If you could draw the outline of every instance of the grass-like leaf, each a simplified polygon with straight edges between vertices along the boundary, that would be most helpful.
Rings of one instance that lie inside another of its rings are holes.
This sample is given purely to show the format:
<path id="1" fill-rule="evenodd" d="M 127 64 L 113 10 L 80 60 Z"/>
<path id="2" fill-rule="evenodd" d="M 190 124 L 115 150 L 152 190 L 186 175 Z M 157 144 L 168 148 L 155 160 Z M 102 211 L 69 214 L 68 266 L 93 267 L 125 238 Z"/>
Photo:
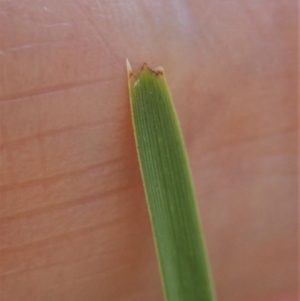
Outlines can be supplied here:
<path id="1" fill-rule="evenodd" d="M 132 118 L 139 161 L 153 232 L 163 285 L 165 300 L 170 301 L 213 301 L 214 297 L 204 243 L 201 233 L 197 209 L 189 168 L 182 137 L 175 112 L 165 79 L 164 72 L 161 67 L 152 70 L 145 63 L 137 75 L 134 75 L 127 60 L 128 78 Z"/>

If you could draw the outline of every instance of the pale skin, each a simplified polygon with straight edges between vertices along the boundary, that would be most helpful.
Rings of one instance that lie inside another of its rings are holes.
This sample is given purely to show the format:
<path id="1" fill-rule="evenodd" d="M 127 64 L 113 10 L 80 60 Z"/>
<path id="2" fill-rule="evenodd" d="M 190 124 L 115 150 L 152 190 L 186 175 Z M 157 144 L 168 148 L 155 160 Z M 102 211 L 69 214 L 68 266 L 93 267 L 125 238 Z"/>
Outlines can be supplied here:
<path id="1" fill-rule="evenodd" d="M 297 114 L 297 1 L 264 0 L 258 1 L 104 1 L 21 1 L 13 0 L 8 2 L 0 1 L 0 181 L 1 185 L 0 240 L 0 299 L 10 301 L 78 301 L 83 300 L 138 301 L 163 300 L 148 216 L 134 144 L 127 87 L 125 58 L 129 58 L 135 72 L 146 61 L 152 68 L 160 65 L 164 67 L 185 139 L 219 301 L 297 301 L 296 262 L 297 154 L 296 150 Z"/>

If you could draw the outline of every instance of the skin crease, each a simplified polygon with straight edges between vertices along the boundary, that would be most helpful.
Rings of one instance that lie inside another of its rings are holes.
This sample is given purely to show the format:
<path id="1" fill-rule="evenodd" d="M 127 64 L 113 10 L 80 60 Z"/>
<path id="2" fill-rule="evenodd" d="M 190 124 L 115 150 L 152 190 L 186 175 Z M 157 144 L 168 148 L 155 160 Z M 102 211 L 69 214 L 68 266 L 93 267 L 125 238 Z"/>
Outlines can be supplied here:
<path id="1" fill-rule="evenodd" d="M 296 139 L 297 123 L 297 2 L 274 0 L 249 1 L 223 0 L 133 1 L 87 0 L 65 1 L 12 0 L 0 2 L 0 179 L 1 186 L 0 239 L 0 299 L 10 301 L 76 301 L 83 300 L 138 301 L 163 300 L 158 271 L 132 133 L 126 77 L 125 59 L 129 58 L 135 72 L 145 60 L 152 68 L 162 64 L 165 70 L 185 139 L 219 301 L 297 301 L 297 247 L 296 243 L 297 175 Z"/>

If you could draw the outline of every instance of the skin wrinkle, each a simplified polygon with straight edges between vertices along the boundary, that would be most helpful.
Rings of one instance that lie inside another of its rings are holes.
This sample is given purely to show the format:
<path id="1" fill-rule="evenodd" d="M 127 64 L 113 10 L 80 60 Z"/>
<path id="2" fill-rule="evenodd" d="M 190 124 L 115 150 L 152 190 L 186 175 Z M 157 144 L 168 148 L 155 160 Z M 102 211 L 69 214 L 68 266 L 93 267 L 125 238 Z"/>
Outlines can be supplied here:
<path id="1" fill-rule="evenodd" d="M 48 56 L 48 59 L 54 56 L 58 50 L 61 54 L 61 57 L 71 50 L 67 43 L 58 45 L 59 44 L 52 43 L 52 47 L 44 47 L 43 48 L 41 44 L 38 51 L 36 49 L 34 57 L 32 51 L 29 53 L 27 53 L 29 59 L 31 56 L 35 62 L 38 58 L 42 58 L 47 52 Z M 5 97 L 1 96 L 1 100 L 2 98 L 6 99 L 7 98 L 18 97 L 13 94 L 10 96 L 9 92 L 9 88 L 6 84 L 7 80 L 12 76 L 12 72 L 9 74 L 3 74 L 4 76 L 3 81 L 6 94 L 9 94 Z M 43 93 L 43 90 L 39 91 L 40 87 L 38 89 L 34 87 L 33 83 L 29 84 L 25 91 L 31 90 L 31 94 Z M 57 85 L 57 89 L 63 89 L 65 86 L 67 89 L 70 84 L 72 89 L 72 81 L 67 81 L 64 83 L 58 83 L 54 85 L 54 90 Z M 4 60 L 2 56 L 2 62 L 0 62 L 3 66 L 4 70 L 6 70 L 6 67 L 13 58 L 11 57 L 8 57 Z M 24 84 L 17 80 L 24 71 L 25 70 L 19 69 L 14 82 L 18 83 L 22 86 Z M 110 68 L 111 68 L 112 63 L 107 64 L 102 64 L 100 69 L 104 70 Z M 106 76 L 104 71 L 101 75 L 100 81 L 104 79 L 110 79 L 109 72 Z M 81 81 L 88 83 L 95 83 L 96 79 L 95 78 L 88 80 L 84 80 L 82 77 Z M 44 75 L 48 76 L 46 77 L 51 76 L 51 69 Z M 42 70 L 42 66 L 39 68 L 36 66 L 37 73 L 42 73 L 38 70 Z M 16 52 L 13 57 L 18 60 L 19 54 L 18 56 Z M 81 85 L 80 84 L 77 77 L 77 85 Z M 51 86 L 52 86 L 50 81 L 50 93 L 51 91 Z M 45 87 L 43 87 L 46 93 Z M 32 67 L 34 68 L 35 66 L 30 66 Z M 41 81 L 41 78 L 38 79 Z M 49 86 L 49 83 L 46 84 Z M 53 51 L 56 50 L 56 52 Z M 25 94 L 26 97 L 26 91 Z"/>
<path id="2" fill-rule="evenodd" d="M 117 301 L 163 300 L 152 239 L 132 135 L 124 58 L 129 57 L 136 71 L 145 60 L 152 67 L 164 65 L 187 146 L 216 285 L 219 301 L 256 301 L 288 292 L 296 293 L 295 214 L 296 202 L 295 144 L 297 125 L 295 105 L 297 86 L 295 30 L 296 14 L 292 3 L 264 0 L 260 2 L 234 1 L 177 1 L 171 4 L 163 1 L 137 2 L 79 0 L 71 3 L 55 0 L 48 3 L 30 0 L 25 3 L 14 0 L 0 4 L 0 9 L 6 12 L 1 19 L 0 51 L 32 44 L 42 45 L 0 56 L 0 99 L 6 99 L 0 103 L 0 159 L 1 165 L 0 215 L 6 223 L 0 222 L 0 231 L 6 231 L 0 238 L 8 248 L 0 254 L 0 299 L 12 301 L 53 301 L 106 300 Z M 72 26 L 57 26 L 61 22 Z M 185 87 L 192 88 L 188 94 Z"/>
<path id="3" fill-rule="evenodd" d="M 215 154 L 218 152 L 228 149 L 233 149 L 241 147 L 242 148 L 245 146 L 250 146 L 250 144 L 263 142 L 265 140 L 271 140 L 274 138 L 280 138 L 280 136 L 284 135 L 295 136 L 296 129 L 295 130 L 295 127 L 291 128 L 282 129 L 279 133 L 278 130 L 275 132 L 271 132 L 261 136 L 255 137 L 247 137 L 246 139 L 232 140 L 227 141 L 223 144 L 217 145 L 209 149 L 202 150 L 202 154 L 204 155 Z"/>
<path id="4" fill-rule="evenodd" d="M 60 260 L 54 258 L 50 261 L 48 257 L 42 258 L 45 261 L 41 262 L 41 257 L 37 262 L 36 258 L 32 261 L 32 254 L 37 248 L 37 244 L 39 247 L 39 253 L 47 253 L 49 247 L 52 254 L 54 250 L 57 253 L 58 249 L 56 250 L 52 248 L 51 242 L 55 242 L 60 241 L 61 243 L 60 247 L 63 248 L 70 247 L 65 242 L 74 237 L 77 239 L 81 236 L 81 246 L 83 246 L 84 238 L 87 233 L 95 232 L 100 229 L 103 228 L 103 224 L 99 224 L 99 225 L 82 229 L 77 231 L 74 231 L 57 236 L 46 239 L 36 242 L 27 244 L 20 247 L 1 250 L 1 256 L 5 256 L 5 261 L 9 272 L 5 273 L 5 268 L 1 276 L 3 278 L 12 276 L 14 274 L 25 273 L 28 271 L 32 271 L 46 268 L 51 267 L 59 266 L 61 264 L 66 265 L 74 263 L 74 259 L 77 262 L 83 261 L 91 257 L 103 255 L 109 255 L 109 253 L 105 253 L 103 250 L 97 251 L 100 253 L 96 253 L 94 249 L 90 252 L 91 251 L 85 252 L 88 254 L 83 257 L 81 253 L 79 258 L 69 257 L 72 252 L 68 251 L 69 256 Z M 20 267 L 24 262 L 24 255 L 25 251 L 28 254 L 26 264 L 21 270 Z M 18 267 L 18 269 L 13 269 L 14 265 Z M 48 248 L 43 248 L 44 244 Z M 17 258 L 16 253 L 20 253 Z M 109 227 L 112 224 L 108 223 Z M 78 253 L 75 254 L 78 256 Z M 105 242 L 103 245 L 105 246 Z"/>
<path id="5" fill-rule="evenodd" d="M 41 24 L 40 26 L 47 28 L 59 27 L 68 26 L 66 27 L 71 26 L 73 25 L 70 23 L 55 23 L 53 24 Z"/>
<path id="6" fill-rule="evenodd" d="M 100 45 L 105 45 L 105 47 L 104 48 L 108 56 L 112 56 L 114 60 L 118 61 L 121 59 L 109 45 L 111 44 L 106 40 L 105 36 L 102 32 L 100 27 L 98 27 L 97 23 L 94 19 L 89 10 L 87 5 L 80 7 L 81 6 L 75 4 L 78 11 L 80 13 L 90 26 L 90 27 L 95 34 L 96 35 L 96 39 L 98 40 Z M 102 18 L 102 19 L 106 20 L 106 15 L 104 14 L 103 13 Z M 97 1 L 99 10 L 97 11 L 101 11 L 101 7 Z M 119 65 L 117 65 L 120 69 Z"/>
<path id="7" fill-rule="evenodd" d="M 209 127 L 203 127 L 202 119 L 191 119 L 195 122 L 190 121 L 192 127 L 199 128 L 205 140 L 205 136 L 211 137 L 207 134 L 211 133 L 216 134 L 218 130 L 223 133 L 223 139 L 219 139 L 218 144 L 214 147 L 220 147 L 228 139 L 225 145 L 235 144 L 240 141 L 254 138 L 259 132 L 259 135 L 266 135 L 265 133 L 270 132 L 275 134 L 277 132 L 281 133 L 290 128 L 291 129 L 296 130 L 295 122 L 296 116 L 293 111 L 293 117 L 288 119 L 282 114 L 282 109 L 286 110 L 286 116 L 292 116 L 290 107 L 287 107 L 287 100 L 282 104 L 282 98 L 289 99 L 290 104 L 292 104 L 293 97 L 287 98 L 291 93 L 287 94 L 285 88 L 283 92 L 279 90 L 276 94 L 273 91 L 274 96 L 262 93 L 261 95 L 256 92 L 260 90 L 260 86 L 255 85 L 249 96 L 237 95 L 241 97 L 230 98 L 230 92 L 226 92 L 229 94 L 228 99 L 224 100 L 216 99 L 216 109 L 210 114 L 210 118 L 206 118 L 206 112 L 203 113 L 205 122 L 207 120 Z M 267 114 L 261 115 L 259 119 L 254 124 L 249 123 L 247 119 L 253 120 L 258 111 L 267 111 L 269 106 L 266 100 L 269 97 L 274 97 L 273 101 L 278 102 L 277 109 L 273 109 L 278 111 L 272 115 Z M 221 118 L 229 124 L 234 125 L 229 130 L 223 131 L 223 128 L 219 128 L 215 127 L 215 124 L 219 123 Z M 230 114 L 223 112 L 227 109 L 223 105 L 226 100 L 227 104 L 227 107 L 230 106 Z M 243 98 L 250 101 L 245 105 L 241 102 L 236 101 Z M 241 121 L 241 125 L 237 127 L 234 122 L 233 118 Z M 265 128 L 263 132 L 256 129 L 261 127 Z M 295 92 L 295 85 L 293 85 L 290 90 Z M 241 135 L 237 135 L 239 129 L 243 131 Z M 276 123 L 271 121 L 276 118 L 277 119 Z M 243 122 L 247 126 L 246 128 L 242 126 Z M 250 77 L 247 81 L 249 87 Z M 240 115 L 239 120 L 236 117 Z M 256 93 L 253 97 L 252 93 Z M 256 107 L 256 111 L 252 109 Z M 247 106 L 247 110 L 244 109 Z"/>
<path id="8" fill-rule="evenodd" d="M 112 272 L 110 268 L 110 273 Z M 126 219 L 125 220 L 126 221 Z M 107 274 L 106 274 L 107 275 Z M 107 276 L 106 276 L 107 277 Z"/>
<path id="9" fill-rule="evenodd" d="M 19 138 L 18 140 L 14 140 L 10 141 L 7 139 L 5 140 L 9 141 L 4 145 L 14 146 L 12 147 L 17 147 L 27 141 L 30 140 L 34 141 L 43 138 L 51 137 L 68 132 L 76 132 L 77 130 L 84 129 L 91 129 L 95 128 L 100 127 L 103 125 L 103 123 L 91 123 L 89 124 L 81 124 L 63 128 L 58 130 L 46 131 L 43 133 L 32 136 L 28 136 L 23 138 Z M 104 124 L 107 124 L 108 124 L 107 120 Z M 0 148 L 1 150 L 1 145 Z"/>
<path id="10" fill-rule="evenodd" d="M 47 145 L 47 151 L 45 155 L 47 159 L 47 166 L 48 174 L 52 174 L 59 173 L 60 175 L 62 168 L 66 172 L 76 171 L 82 169 L 82 163 L 77 159 L 86 148 L 81 146 L 76 152 L 72 146 L 77 145 L 77 138 L 78 134 L 87 134 L 92 140 L 96 133 L 97 134 L 102 132 L 102 127 L 86 128 L 81 127 L 75 131 L 70 132 L 54 133 L 54 135 L 41 137 L 44 141 L 46 147 Z M 41 163 L 38 157 L 33 157 L 35 161 L 32 161 L 31 157 L 26 158 L 34 164 L 34 171 L 31 171 L 33 167 L 29 166 L 27 167 L 28 171 L 24 172 L 24 175 L 18 175 L 18 182 L 20 183 L 26 181 L 35 179 L 40 173 Z M 22 153 L 24 159 L 25 158 L 23 153 L 25 151 L 23 150 L 38 152 L 39 145 L 38 144 L 38 139 L 33 139 L 31 143 L 30 139 L 26 140 L 25 145 L 20 145 L 14 152 L 13 157 L 16 161 L 16 156 Z M 65 149 L 61 149 L 59 142 L 65 139 L 66 135 L 67 135 L 73 149 L 68 148 L 69 153 L 74 155 L 63 161 L 62 165 L 56 165 L 52 167 L 50 162 L 56 162 L 57 158 L 62 158 L 66 156 Z M 16 169 L 22 161 L 23 159 L 18 159 L 19 161 L 14 162 L 13 168 Z M 55 156 L 49 153 L 49 149 L 56 149 Z M 101 148 L 105 150 L 106 146 L 102 140 Z M 122 130 L 116 136 L 117 139 L 120 135 L 124 135 Z M 98 163 L 98 159 L 95 157 L 93 165 Z M 91 153 L 89 158 L 92 159 L 96 154 Z M 116 154 L 120 153 L 120 151 L 115 151 L 110 154 Z M 69 170 L 68 169 L 71 168 L 71 165 L 76 167 Z M 34 145 L 33 149 L 31 146 L 33 141 Z M 27 144 L 31 147 L 27 150 Z M 91 149 L 91 146 L 87 146 L 87 149 Z M 99 147 L 97 142 L 95 148 Z M 107 141 L 109 145 L 112 141 Z M 111 125 L 114 127 L 114 124 Z"/>
<path id="11" fill-rule="evenodd" d="M 54 46 L 55 46 L 55 44 L 63 44 L 62 42 L 58 43 L 55 43 L 46 42 L 42 43 L 33 43 L 29 44 L 21 45 L 14 47 L 4 49 L 6 48 L 2 48 L 1 50 L 1 52 L 0 54 L 4 56 L 9 54 L 11 52 L 21 51 L 28 50 L 34 50 L 39 47 L 44 46 L 49 46 L 47 47 Z"/>
<path id="12" fill-rule="evenodd" d="M 55 98 L 50 94 L 27 98 L 26 101 L 20 100 L 11 101 L 0 104 L 0 109 L 1 119 L 4 123 L 1 127 L 3 134 L 0 141 L 2 145 L 8 145 L 25 142 L 24 139 L 31 139 L 49 135 L 53 135 L 66 131 L 78 129 L 81 127 L 96 126 L 100 126 L 105 124 L 110 124 L 114 121 L 102 110 L 97 97 L 100 93 L 110 89 L 110 85 L 108 83 L 104 85 L 89 86 L 89 93 L 86 95 L 89 100 L 89 107 L 85 107 L 80 96 L 87 86 L 83 86 L 70 91 L 66 94 L 63 90 L 55 94 Z M 121 112 L 124 106 L 121 104 L 117 107 L 114 106 L 115 112 Z M 66 116 L 66 112 L 72 111 L 72 116 Z M 107 111 L 111 108 L 113 104 L 108 104 Z M 100 110 L 101 114 L 96 113 Z M 14 114 L 12 117 L 12 111 Z"/>
<path id="13" fill-rule="evenodd" d="M 16 247 L 12 247 L 1 250 L 1 255 L 5 260 L 5 264 L 2 268 L 2 272 L 1 277 L 10 276 L 15 273 L 24 273 L 28 270 L 32 271 L 38 268 L 47 267 L 49 262 L 49 260 L 46 256 L 40 264 L 41 258 L 32 258 L 32 252 L 38 250 L 37 254 L 47 254 L 53 242 L 55 243 L 60 242 L 60 249 L 56 246 L 56 254 L 64 254 L 58 251 L 69 247 L 68 242 L 70 239 L 74 241 L 78 240 L 82 243 L 78 243 L 77 250 L 83 249 L 85 256 L 83 259 L 88 258 L 95 253 L 95 249 L 89 251 L 83 244 L 85 235 L 89 233 L 97 238 L 99 230 L 103 231 L 108 227 L 113 228 L 116 221 L 113 219 L 110 221 L 105 221 L 105 223 L 101 223 L 93 226 L 80 229 L 75 231 L 71 231 L 55 236 L 34 242 L 32 242 Z M 67 258 L 64 258 L 65 262 L 71 264 L 74 260 L 78 261 L 83 255 L 77 252 L 69 258 L 72 253 L 70 249 Z M 108 240 L 106 243 L 102 241 L 102 242 L 99 246 L 103 255 L 112 255 L 107 250 L 105 253 L 105 247 L 112 244 Z M 13 270 L 13 267 L 19 267 L 25 264 L 24 270 Z M 120 222 L 127 224 L 127 220 L 121 217 Z M 53 258 L 51 266 L 55 265 L 57 259 Z M 24 263 L 24 256 L 27 252 L 27 261 Z M 103 238 L 109 239 L 106 235 Z M 44 246 L 47 246 L 46 250 Z M 7 273 L 4 271 L 7 270 Z"/>
<path id="14" fill-rule="evenodd" d="M 60 85 L 48 87 L 41 89 L 32 90 L 20 95 L 9 95 L 4 98 L 0 98 L 1 102 L 18 100 L 23 100 L 30 97 L 35 97 L 40 96 L 44 94 L 50 94 L 57 93 L 68 90 L 76 89 L 79 87 L 84 87 L 88 86 L 99 85 L 99 82 L 103 84 L 107 83 L 112 81 L 114 79 L 107 79 L 101 80 L 103 79 L 97 79 L 97 80 L 89 82 L 73 83 L 69 83 L 64 85 Z"/>
<path id="15" fill-rule="evenodd" d="M 107 278 L 108 277 L 110 277 L 108 276 L 116 271 L 109 269 L 108 269 L 106 273 L 106 280 Z M 123 270 L 123 267 L 121 266 L 119 266 L 118 271 L 119 272 Z M 92 274 L 93 278 L 95 278 L 96 274 Z M 84 276 L 82 274 L 79 279 L 78 277 L 79 280 Z M 93 266 L 96 267 L 97 265 L 96 266 L 93 262 Z M 66 282 L 72 284 L 72 281 L 68 282 Z M 83 262 L 84 265 L 86 265 L 86 262 Z M 128 285 L 128 281 L 127 281 L 126 285 Z M 57 283 L 55 286 L 59 286 Z M 131 278 L 126 278 L 129 280 Z M 76 281 L 76 282 L 80 282 L 81 281 Z M 91 275 L 90 273 L 88 276 Z M 78 265 L 78 264 L 79 263 L 75 264 Z M 100 280 L 99 278 L 98 281 Z M 74 287 L 74 282 L 73 285 Z M 101 276 L 100 274 L 99 276 Z M 74 263 L 73 264 L 74 266 Z M 103 266 L 102 267 L 103 269 Z M 126 269 L 126 266 L 125 267 Z M 72 285 L 71 286 L 72 288 Z"/>
<path id="16" fill-rule="evenodd" d="M 296 138 L 296 133 L 292 132 L 273 136 L 274 135 L 258 138 L 260 139 L 249 139 L 249 141 L 243 141 L 241 144 L 237 143 L 232 143 L 232 149 L 227 143 L 219 148 L 220 149 L 216 148 L 207 152 L 203 152 L 202 158 L 197 162 L 201 164 L 201 168 L 220 166 L 223 163 L 228 164 L 227 160 L 223 160 L 231 156 L 239 157 L 239 159 L 249 163 L 253 160 L 257 160 L 267 158 L 271 158 L 275 156 L 285 156 L 288 158 L 297 158 L 295 146 L 293 142 Z M 271 148 L 265 149 L 269 142 L 276 142 L 278 141 L 282 141 L 282 145 L 279 144 Z M 288 143 L 284 142 L 286 135 L 289 139 Z M 296 165 L 294 165 L 294 169 L 296 169 Z M 198 148 L 194 150 L 199 151 Z"/>
<path id="17" fill-rule="evenodd" d="M 103 198 L 110 196 L 111 200 L 109 204 L 99 202 L 99 196 L 87 198 L 87 197 L 64 204 L 53 206 L 49 206 L 49 210 L 37 210 L 26 214 L 22 214 L 21 217 L 15 216 L 1 219 L 1 248 L 5 250 L 10 248 L 21 247 L 31 242 L 38 241 L 44 237 L 51 238 L 64 233 L 64 225 L 67 225 L 70 232 L 76 230 L 94 226 L 95 221 L 93 221 L 93 210 L 108 211 L 108 209 L 112 209 L 111 215 L 115 210 L 119 215 L 122 213 L 113 208 L 112 208 L 118 198 L 115 193 L 116 189 L 110 193 L 103 194 Z M 71 222 L 64 218 L 71 214 L 75 218 Z M 52 220 L 53 226 L 49 229 L 47 219 Z M 9 226 L 12 224 L 14 225 L 14 230 Z M 125 189 L 119 189 L 123 192 L 129 188 Z M 30 234 L 26 229 L 31 229 Z"/>
<path id="18" fill-rule="evenodd" d="M 32 209 L 24 211 L 18 212 L 14 212 L 14 214 L 10 215 L 1 215 L 1 217 L 0 221 L 4 224 L 5 222 L 12 221 L 16 219 L 20 219 L 20 217 L 29 217 L 33 216 L 47 212 L 55 211 L 58 209 L 62 209 L 77 205 L 83 203 L 87 203 L 100 200 L 98 199 L 100 198 L 104 198 L 108 196 L 109 196 L 117 191 L 125 192 L 129 187 L 127 186 L 123 186 L 125 187 L 119 187 L 106 191 L 88 196 L 77 198 L 67 201 L 60 203 L 49 204 L 49 205 L 43 207 L 39 207 Z"/>
<path id="19" fill-rule="evenodd" d="M 7 50 L 13 49 L 14 50 L 29 44 L 38 45 L 47 45 L 48 47 L 61 44 L 67 43 L 69 39 L 73 37 L 73 31 L 80 31 L 80 28 L 77 27 L 75 23 L 69 22 L 62 22 L 59 20 L 54 20 L 48 19 L 44 14 L 43 20 L 33 21 L 32 14 L 29 20 L 24 21 L 22 24 L 23 29 L 21 33 L 16 30 L 14 31 L 12 26 L 8 29 L 12 30 L 12 33 L 15 37 L 15 43 L 8 43 L 8 40 L 3 39 L 2 49 L 4 53 Z M 11 14 L 9 17 L 1 19 L 0 22 L 3 21 L 3 28 L 7 23 L 9 24 L 20 23 L 20 17 L 18 18 Z M 25 29 L 31 28 L 34 21 L 34 33 L 28 34 L 29 31 Z M 66 24 L 62 27 L 57 27 L 56 24 Z M 67 26 L 68 23 L 71 26 Z"/>
<path id="20" fill-rule="evenodd" d="M 36 179 L 24 182 L 16 183 L 11 184 L 13 185 L 9 185 L 1 187 L 1 191 L 4 192 L 8 190 L 12 190 L 18 188 L 25 188 L 30 187 L 33 185 L 44 183 L 47 185 L 50 184 L 55 181 L 65 180 L 65 178 L 72 176 L 81 175 L 91 170 L 91 169 L 95 169 L 107 165 L 111 168 L 112 168 L 114 163 L 118 162 L 121 158 L 116 158 L 104 163 L 96 164 L 97 165 L 87 166 L 86 168 L 68 173 L 66 173 L 56 174 L 50 177 L 40 178 L 42 179 Z"/>

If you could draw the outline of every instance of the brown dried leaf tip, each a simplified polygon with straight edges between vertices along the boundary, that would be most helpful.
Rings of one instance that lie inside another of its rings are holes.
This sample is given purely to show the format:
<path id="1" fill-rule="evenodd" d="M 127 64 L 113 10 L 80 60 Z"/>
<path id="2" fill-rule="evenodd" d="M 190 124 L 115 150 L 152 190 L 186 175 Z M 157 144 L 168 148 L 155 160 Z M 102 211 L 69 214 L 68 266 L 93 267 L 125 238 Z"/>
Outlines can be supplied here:
<path id="1" fill-rule="evenodd" d="M 126 60 L 127 70 L 128 74 L 128 78 L 130 79 L 134 78 L 138 76 L 140 72 L 147 71 L 148 71 L 157 76 L 163 76 L 164 74 L 164 69 L 160 66 L 153 69 L 149 68 L 149 66 L 145 63 L 143 64 L 139 72 L 136 74 L 133 73 L 131 66 L 127 58 Z"/>

